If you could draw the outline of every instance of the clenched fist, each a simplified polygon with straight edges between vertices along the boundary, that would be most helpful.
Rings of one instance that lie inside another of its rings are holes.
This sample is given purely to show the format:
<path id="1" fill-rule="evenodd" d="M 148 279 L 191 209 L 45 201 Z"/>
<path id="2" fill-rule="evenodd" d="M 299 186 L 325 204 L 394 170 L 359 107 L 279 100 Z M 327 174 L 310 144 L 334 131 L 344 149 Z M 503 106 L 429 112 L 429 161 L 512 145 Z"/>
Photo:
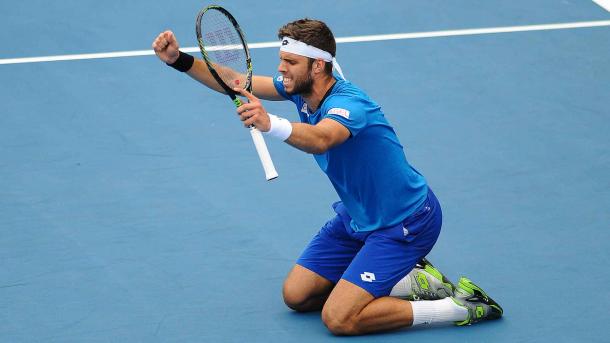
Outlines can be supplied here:
<path id="1" fill-rule="evenodd" d="M 179 45 L 177 40 L 172 31 L 168 30 L 159 34 L 152 44 L 152 48 L 154 49 L 156 55 L 164 62 L 169 64 L 173 64 L 177 59 L 179 55 Z"/>

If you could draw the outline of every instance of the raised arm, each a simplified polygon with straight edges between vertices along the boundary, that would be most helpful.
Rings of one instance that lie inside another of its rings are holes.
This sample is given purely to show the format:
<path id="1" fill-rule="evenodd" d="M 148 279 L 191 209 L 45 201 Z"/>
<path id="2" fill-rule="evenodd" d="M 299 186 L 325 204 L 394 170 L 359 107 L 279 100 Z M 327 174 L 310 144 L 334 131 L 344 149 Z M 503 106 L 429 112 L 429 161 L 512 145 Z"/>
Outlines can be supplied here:
<path id="1" fill-rule="evenodd" d="M 160 60 L 170 65 L 174 64 L 180 56 L 179 44 L 175 36 L 172 31 L 166 31 L 159 34 L 152 44 L 153 49 Z M 185 72 L 193 79 L 203 84 L 211 89 L 221 93 L 225 93 L 222 87 L 216 82 L 205 63 L 202 59 L 195 58 L 191 67 Z M 253 93 L 259 97 L 266 100 L 285 100 L 277 91 L 273 83 L 273 78 L 266 76 L 258 76 L 254 75 L 252 80 L 253 84 Z"/>

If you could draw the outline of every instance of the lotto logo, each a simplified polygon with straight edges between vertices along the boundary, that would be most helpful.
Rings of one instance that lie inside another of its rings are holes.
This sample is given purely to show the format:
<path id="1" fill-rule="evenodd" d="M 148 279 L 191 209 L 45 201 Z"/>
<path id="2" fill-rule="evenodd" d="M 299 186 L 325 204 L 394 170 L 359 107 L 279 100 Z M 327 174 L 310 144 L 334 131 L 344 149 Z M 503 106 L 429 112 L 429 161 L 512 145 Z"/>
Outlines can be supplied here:
<path id="1" fill-rule="evenodd" d="M 372 282 L 376 280 L 375 276 L 373 273 L 367 272 L 365 272 L 360 275 L 362 280 L 366 282 Z"/>
<path id="2" fill-rule="evenodd" d="M 420 288 L 427 290 L 429 289 L 429 284 L 427 279 L 425 275 L 421 273 L 417 273 L 416 278 Z"/>
<path id="3" fill-rule="evenodd" d="M 482 306 L 477 306 L 476 309 L 476 318 L 481 318 L 484 314 L 484 310 Z"/>

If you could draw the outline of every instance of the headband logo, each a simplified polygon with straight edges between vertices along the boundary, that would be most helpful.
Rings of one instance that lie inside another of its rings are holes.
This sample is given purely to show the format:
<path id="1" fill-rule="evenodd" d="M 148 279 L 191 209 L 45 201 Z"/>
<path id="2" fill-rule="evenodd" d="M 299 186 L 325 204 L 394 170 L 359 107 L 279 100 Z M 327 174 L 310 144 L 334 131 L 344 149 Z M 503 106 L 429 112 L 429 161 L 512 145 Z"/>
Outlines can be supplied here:
<path id="1" fill-rule="evenodd" d="M 288 45 L 289 44 L 288 40 L 283 40 L 282 42 L 282 46 Z"/>

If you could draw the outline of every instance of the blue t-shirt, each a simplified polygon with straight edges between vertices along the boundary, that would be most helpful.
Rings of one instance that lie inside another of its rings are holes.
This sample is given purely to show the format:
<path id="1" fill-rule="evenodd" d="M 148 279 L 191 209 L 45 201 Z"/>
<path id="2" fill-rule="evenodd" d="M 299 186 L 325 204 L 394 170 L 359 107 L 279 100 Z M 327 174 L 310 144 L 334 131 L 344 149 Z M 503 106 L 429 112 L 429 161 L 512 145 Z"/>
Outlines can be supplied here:
<path id="1" fill-rule="evenodd" d="M 418 209 L 427 197 L 427 186 L 425 178 L 408 163 L 401 145 L 393 129 L 386 119 L 379 105 L 374 102 L 361 90 L 346 80 L 339 78 L 315 112 L 310 112 L 303 98 L 299 95 L 287 95 L 282 82 L 282 75 L 274 79 L 275 88 L 282 96 L 295 103 L 302 123 L 314 125 L 326 117 L 335 120 L 349 129 L 351 136 L 345 142 L 330 149 L 322 154 L 314 154 L 315 159 L 322 170 L 326 173 L 352 219 L 351 226 L 355 231 L 370 231 L 398 224 Z"/>

